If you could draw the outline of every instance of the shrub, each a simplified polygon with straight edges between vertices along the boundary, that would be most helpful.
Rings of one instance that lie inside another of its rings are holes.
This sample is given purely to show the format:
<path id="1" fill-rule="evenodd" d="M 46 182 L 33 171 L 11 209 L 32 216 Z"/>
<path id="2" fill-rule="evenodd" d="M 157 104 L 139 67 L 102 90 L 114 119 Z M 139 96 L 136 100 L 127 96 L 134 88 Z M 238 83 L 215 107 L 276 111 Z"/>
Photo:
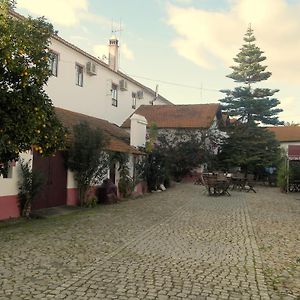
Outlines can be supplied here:
<path id="1" fill-rule="evenodd" d="M 30 161 L 25 163 L 23 159 L 20 159 L 19 163 L 20 165 L 20 171 L 21 179 L 19 182 L 19 191 L 18 196 L 20 213 L 22 217 L 29 217 L 32 202 L 34 201 L 41 190 L 43 185 L 45 181 L 45 178 L 41 172 L 37 171 L 33 171 L 30 166 Z"/>
<path id="2" fill-rule="evenodd" d="M 70 170 L 74 172 L 74 176 L 78 186 L 79 192 L 80 205 L 84 207 L 86 200 L 86 194 L 90 186 L 100 182 L 106 174 L 108 165 L 108 155 L 103 151 L 107 143 L 107 139 L 104 134 L 100 129 L 96 129 L 90 128 L 86 122 L 73 126 L 74 138 L 68 153 L 67 164 Z"/>
<path id="3" fill-rule="evenodd" d="M 286 167 L 286 163 L 284 162 L 282 162 L 278 170 L 277 177 L 277 184 L 282 192 L 286 192 L 287 190 L 287 179 L 289 175 L 289 173 Z"/>

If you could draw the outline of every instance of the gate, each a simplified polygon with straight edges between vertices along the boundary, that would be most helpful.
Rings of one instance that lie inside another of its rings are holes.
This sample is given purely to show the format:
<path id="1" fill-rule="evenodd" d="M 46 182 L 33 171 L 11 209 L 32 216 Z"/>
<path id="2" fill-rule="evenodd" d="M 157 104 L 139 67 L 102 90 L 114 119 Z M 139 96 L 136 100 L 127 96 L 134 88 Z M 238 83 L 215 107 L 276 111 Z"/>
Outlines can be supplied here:
<path id="1" fill-rule="evenodd" d="M 66 205 L 67 189 L 67 171 L 64 160 L 62 152 L 56 152 L 55 156 L 47 157 L 41 157 L 38 153 L 34 151 L 33 156 L 33 171 L 38 171 L 42 173 L 45 178 L 45 181 L 42 190 L 35 200 L 32 204 L 32 209 L 38 209 Z"/>

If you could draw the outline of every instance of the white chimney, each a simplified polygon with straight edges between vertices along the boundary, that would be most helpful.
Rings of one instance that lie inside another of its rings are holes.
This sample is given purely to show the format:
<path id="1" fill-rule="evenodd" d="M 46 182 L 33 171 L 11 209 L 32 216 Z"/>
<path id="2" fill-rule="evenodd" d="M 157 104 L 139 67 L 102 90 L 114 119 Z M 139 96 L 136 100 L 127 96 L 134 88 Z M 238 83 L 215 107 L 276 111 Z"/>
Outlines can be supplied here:
<path id="1" fill-rule="evenodd" d="M 137 114 L 133 114 L 130 119 L 131 120 L 130 133 L 130 145 L 136 147 L 145 147 L 146 141 L 147 125 L 147 121 L 145 117 Z"/>
<path id="2" fill-rule="evenodd" d="M 109 55 L 108 62 L 110 69 L 115 70 L 113 71 L 118 71 L 118 67 L 119 53 L 119 42 L 115 35 L 113 35 L 109 40 Z"/>

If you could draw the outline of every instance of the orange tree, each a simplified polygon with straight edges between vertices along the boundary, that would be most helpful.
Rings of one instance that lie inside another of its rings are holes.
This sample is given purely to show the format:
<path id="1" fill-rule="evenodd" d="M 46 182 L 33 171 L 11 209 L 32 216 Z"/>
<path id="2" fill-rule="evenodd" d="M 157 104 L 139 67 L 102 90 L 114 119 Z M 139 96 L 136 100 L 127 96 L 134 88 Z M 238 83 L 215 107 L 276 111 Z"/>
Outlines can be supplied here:
<path id="1" fill-rule="evenodd" d="M 33 146 L 36 151 L 43 155 L 48 155 L 52 154 L 57 150 L 64 148 L 64 140 L 65 130 L 56 117 L 51 99 L 47 95 L 44 90 L 44 86 L 50 76 L 49 65 L 50 54 L 48 48 L 51 35 L 54 34 L 53 27 L 42 18 L 35 19 L 29 18 L 16 18 L 9 12 L 13 9 L 14 1 L 10 0 L 0 0 L 0 116 L 0 163 L 5 163 L 14 159 L 18 159 L 19 153 L 28 150 Z"/>

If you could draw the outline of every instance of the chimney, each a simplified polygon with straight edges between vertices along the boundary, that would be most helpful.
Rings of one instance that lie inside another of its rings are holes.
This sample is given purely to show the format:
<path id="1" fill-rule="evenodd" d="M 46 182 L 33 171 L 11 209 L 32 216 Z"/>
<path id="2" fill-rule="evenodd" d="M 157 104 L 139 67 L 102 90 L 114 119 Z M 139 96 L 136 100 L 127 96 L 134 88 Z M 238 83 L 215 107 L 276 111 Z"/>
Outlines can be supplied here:
<path id="1" fill-rule="evenodd" d="M 146 141 L 146 135 L 147 131 L 146 127 L 147 125 L 147 121 L 145 117 L 137 114 L 133 114 L 130 119 L 131 120 L 130 133 L 130 145 L 136 147 L 145 147 Z"/>
<path id="2" fill-rule="evenodd" d="M 118 71 L 119 49 L 119 42 L 115 35 L 113 35 L 109 40 L 109 58 L 108 60 L 109 68 L 115 71 Z"/>

